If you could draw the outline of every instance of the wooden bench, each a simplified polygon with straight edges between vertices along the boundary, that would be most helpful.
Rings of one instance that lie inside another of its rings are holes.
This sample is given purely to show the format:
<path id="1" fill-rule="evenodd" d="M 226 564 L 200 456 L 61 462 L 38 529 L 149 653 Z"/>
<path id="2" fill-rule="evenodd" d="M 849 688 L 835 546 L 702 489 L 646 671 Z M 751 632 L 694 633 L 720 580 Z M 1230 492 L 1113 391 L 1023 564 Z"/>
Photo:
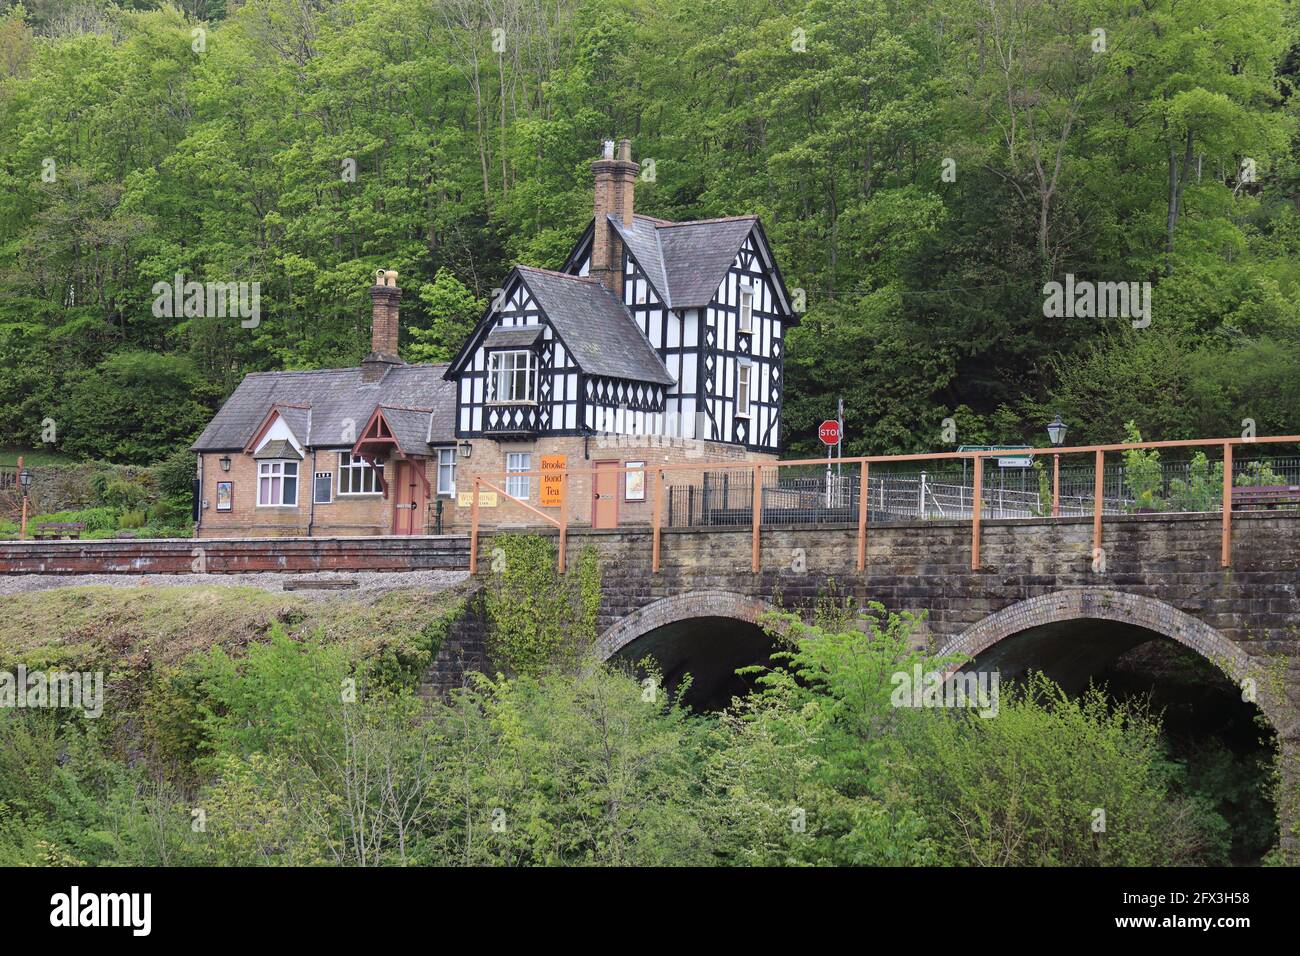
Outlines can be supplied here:
<path id="1" fill-rule="evenodd" d="M 65 538 L 76 539 L 80 537 L 85 528 L 84 524 L 72 522 L 49 522 L 36 525 L 33 530 L 33 539 L 52 539 Z"/>
<path id="2" fill-rule="evenodd" d="M 1274 510 L 1280 505 L 1300 505 L 1300 485 L 1271 485 L 1269 486 L 1251 486 L 1233 487 L 1232 492 L 1232 500 L 1233 510 L 1269 509 Z"/>

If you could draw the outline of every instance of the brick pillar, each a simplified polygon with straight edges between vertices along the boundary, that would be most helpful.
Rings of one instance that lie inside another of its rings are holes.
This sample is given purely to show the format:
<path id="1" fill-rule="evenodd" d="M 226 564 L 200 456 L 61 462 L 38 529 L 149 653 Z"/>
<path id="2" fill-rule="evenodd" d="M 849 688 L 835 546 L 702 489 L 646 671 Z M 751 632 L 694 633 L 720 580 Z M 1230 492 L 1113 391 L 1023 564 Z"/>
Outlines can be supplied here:
<path id="1" fill-rule="evenodd" d="M 635 179 L 640 166 L 631 160 L 631 145 L 629 139 L 619 141 L 616 158 L 612 144 L 607 143 L 605 156 L 591 164 L 594 175 L 594 227 L 590 274 L 621 299 L 622 293 L 622 245 L 614 228 L 609 224 L 607 216 L 612 215 L 618 218 L 625 227 L 630 228 L 633 221 Z"/>

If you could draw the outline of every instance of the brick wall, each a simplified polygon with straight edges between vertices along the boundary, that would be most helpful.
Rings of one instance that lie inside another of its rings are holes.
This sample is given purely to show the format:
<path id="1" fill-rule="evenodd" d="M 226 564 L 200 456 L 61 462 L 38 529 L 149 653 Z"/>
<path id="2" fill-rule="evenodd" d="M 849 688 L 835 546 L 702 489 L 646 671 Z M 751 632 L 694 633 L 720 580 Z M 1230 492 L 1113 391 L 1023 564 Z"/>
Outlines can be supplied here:
<path id="1" fill-rule="evenodd" d="M 709 468 L 709 463 L 776 460 L 774 455 L 752 453 L 739 446 L 720 443 L 651 438 L 644 436 L 601 436 L 586 440 L 576 435 L 517 442 L 474 440 L 471 458 L 457 461 L 456 490 L 467 495 L 472 491 L 474 475 L 499 475 L 506 470 L 507 454 L 518 451 L 532 453 L 532 470 L 540 472 L 542 456 L 565 455 L 569 470 L 584 471 L 593 469 L 596 462 L 618 462 L 621 467 L 632 461 L 645 461 L 648 473 L 663 465 L 699 466 L 679 476 L 681 481 L 699 480 L 699 473 Z M 480 507 L 480 525 L 484 528 L 525 528 L 542 531 L 545 522 L 516 504 L 502 500 L 498 494 L 495 507 Z M 574 475 L 568 479 L 567 507 L 569 527 L 592 526 L 593 488 L 591 475 Z M 651 524 L 653 504 L 653 478 L 646 474 L 644 501 L 627 500 L 625 478 L 618 478 L 618 515 L 620 526 Z M 470 526 L 469 497 L 462 507 L 458 499 L 444 499 L 444 529 L 450 532 L 466 532 Z M 530 478 L 530 504 L 538 507 L 541 478 Z M 504 490 L 505 478 L 494 477 L 487 479 Z M 544 512 L 558 519 L 559 507 L 544 508 Z"/>
<path id="2" fill-rule="evenodd" d="M 231 467 L 229 472 L 222 472 L 219 462 L 222 454 L 203 454 L 201 500 L 207 504 L 201 511 L 199 537 L 282 536 L 306 536 L 310 532 L 312 536 L 389 534 L 392 529 L 392 502 L 379 494 L 344 496 L 338 495 L 338 451 L 317 451 L 314 462 L 310 450 L 299 464 L 298 504 L 294 507 L 257 505 L 257 463 L 250 454 L 230 453 Z M 313 476 L 317 471 L 331 474 L 331 503 L 313 505 Z M 217 512 L 217 482 L 232 481 L 232 511 Z"/>
<path id="3" fill-rule="evenodd" d="M 435 568 L 462 569 L 468 566 L 468 539 L 451 537 L 434 539 L 398 536 L 342 537 L 285 538 L 274 541 L 239 539 L 184 539 L 0 542 L 0 574 L 76 574 L 107 573 L 140 574 L 205 572 L 220 573 L 263 571 L 306 572 L 329 570 L 368 571 L 402 571 Z"/>

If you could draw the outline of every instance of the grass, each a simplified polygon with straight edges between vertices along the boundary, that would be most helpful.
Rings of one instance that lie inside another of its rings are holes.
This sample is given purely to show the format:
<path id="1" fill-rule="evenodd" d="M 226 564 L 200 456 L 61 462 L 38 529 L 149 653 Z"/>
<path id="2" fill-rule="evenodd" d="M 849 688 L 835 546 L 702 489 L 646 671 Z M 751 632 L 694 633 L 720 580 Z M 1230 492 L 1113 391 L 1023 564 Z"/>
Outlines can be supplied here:
<path id="1" fill-rule="evenodd" d="M 17 446 L 2 446 L 0 450 L 0 466 L 11 466 L 16 465 L 18 458 L 22 456 L 25 465 L 35 467 L 65 465 L 74 463 L 74 459 L 58 451 L 25 448 Z"/>
<path id="2" fill-rule="evenodd" d="M 0 597 L 0 670 L 24 663 L 29 667 L 108 671 L 110 681 L 146 678 L 152 671 L 176 668 L 194 656 L 219 646 L 238 656 L 249 644 L 265 640 L 273 623 L 279 622 L 290 635 L 301 639 L 315 634 L 347 646 L 353 659 L 397 670 L 404 679 L 415 680 L 427 667 L 465 601 L 458 588 L 440 591 L 412 588 L 348 597 L 314 599 L 290 592 L 275 592 L 253 587 L 213 585 L 141 587 L 89 586 L 51 589 Z"/>

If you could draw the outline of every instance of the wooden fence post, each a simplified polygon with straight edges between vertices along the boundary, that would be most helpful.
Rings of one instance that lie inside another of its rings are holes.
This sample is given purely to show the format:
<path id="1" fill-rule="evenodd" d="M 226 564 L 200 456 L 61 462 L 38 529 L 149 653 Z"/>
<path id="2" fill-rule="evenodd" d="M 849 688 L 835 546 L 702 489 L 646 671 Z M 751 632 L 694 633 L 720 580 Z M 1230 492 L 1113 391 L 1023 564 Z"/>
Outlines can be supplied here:
<path id="1" fill-rule="evenodd" d="M 1231 526 L 1233 475 L 1233 452 L 1231 443 L 1224 442 L 1223 451 L 1224 461 L 1222 518 L 1221 566 L 1226 568 L 1231 566 Z"/>
<path id="2" fill-rule="evenodd" d="M 567 537 L 567 465 L 561 472 L 559 477 L 560 507 L 558 553 L 558 570 L 563 574 L 567 567 L 566 559 Z"/>
<path id="3" fill-rule="evenodd" d="M 1093 533 L 1093 557 L 1094 567 L 1096 567 L 1098 558 L 1101 554 L 1102 534 L 1102 519 L 1104 499 L 1104 453 L 1099 450 L 1095 452 L 1094 498 Z"/>
<path id="4" fill-rule="evenodd" d="M 471 574 L 475 574 L 477 570 L 478 537 L 479 517 L 479 500 L 480 490 L 479 477 L 475 476 L 472 489 L 470 550 L 469 569 Z"/>
<path id="5" fill-rule="evenodd" d="M 858 519 L 857 568 L 859 572 L 865 571 L 866 561 L 866 549 L 867 541 L 869 466 L 868 462 L 864 461 L 861 463 Z"/>

